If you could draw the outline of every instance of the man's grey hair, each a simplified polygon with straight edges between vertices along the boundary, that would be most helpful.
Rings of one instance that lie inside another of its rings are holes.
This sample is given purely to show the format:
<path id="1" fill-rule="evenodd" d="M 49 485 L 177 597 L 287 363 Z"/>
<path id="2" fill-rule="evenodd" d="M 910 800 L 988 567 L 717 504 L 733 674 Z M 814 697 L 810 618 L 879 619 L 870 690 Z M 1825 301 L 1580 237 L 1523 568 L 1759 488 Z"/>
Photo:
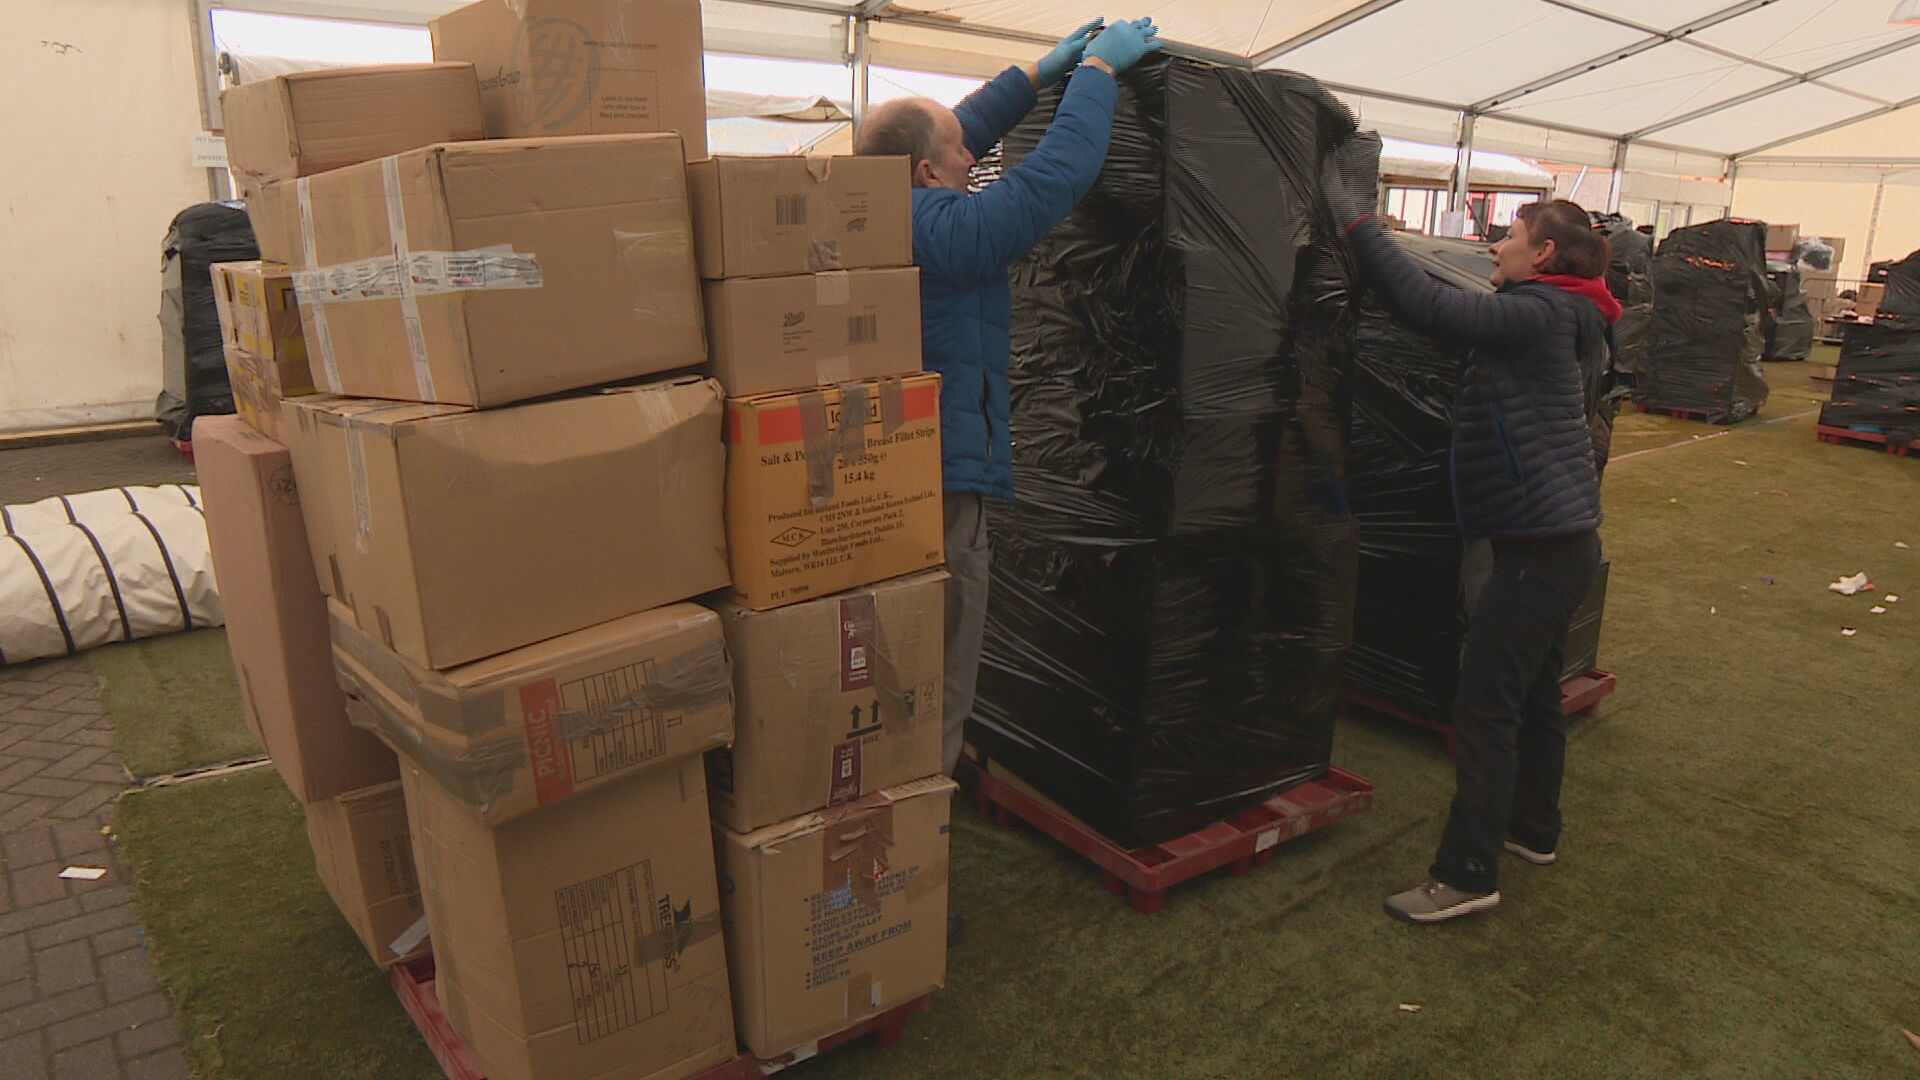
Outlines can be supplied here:
<path id="1" fill-rule="evenodd" d="M 929 106 L 940 107 L 930 99 L 906 98 L 882 103 L 870 110 L 860 127 L 855 148 L 859 155 L 897 155 L 910 157 L 910 168 L 916 168 L 920 162 L 935 156 L 937 127 Z"/>

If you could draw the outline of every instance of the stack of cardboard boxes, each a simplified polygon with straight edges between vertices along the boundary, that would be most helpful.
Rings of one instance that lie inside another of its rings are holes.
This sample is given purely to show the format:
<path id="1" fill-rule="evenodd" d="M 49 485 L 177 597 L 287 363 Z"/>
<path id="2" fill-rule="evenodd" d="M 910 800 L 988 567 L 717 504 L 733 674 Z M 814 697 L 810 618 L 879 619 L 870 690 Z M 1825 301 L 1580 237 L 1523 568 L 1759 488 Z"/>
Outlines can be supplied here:
<path id="1" fill-rule="evenodd" d="M 215 423 L 203 475 L 237 663 L 255 730 L 309 811 L 317 864 L 372 953 L 385 964 L 431 947 L 446 1013 L 494 1078 L 682 1080 L 748 1051 L 776 1057 L 935 989 L 944 981 L 949 782 L 939 776 L 942 589 L 937 377 L 922 373 L 904 160 L 704 159 L 699 7 L 695 0 L 483 0 L 432 24 L 438 63 L 293 75 L 228 92 L 228 144 L 269 263 L 227 267 L 223 309 L 244 414 Z M 579 65 L 546 64 L 561 46 Z"/>
<path id="2" fill-rule="evenodd" d="M 1845 250 L 1845 238 L 1828 236 L 1802 237 L 1799 224 L 1769 224 L 1766 239 L 1767 256 L 1770 261 L 1790 262 L 1794 250 L 1801 239 L 1817 239 L 1833 248 L 1833 257 L 1828 269 L 1820 270 L 1804 264 L 1800 267 L 1802 287 L 1816 324 L 1816 337 L 1829 334 L 1827 321 L 1847 310 L 1857 310 L 1862 303 L 1871 308 L 1871 301 L 1864 299 L 1853 301 L 1840 299 L 1839 277 Z"/>

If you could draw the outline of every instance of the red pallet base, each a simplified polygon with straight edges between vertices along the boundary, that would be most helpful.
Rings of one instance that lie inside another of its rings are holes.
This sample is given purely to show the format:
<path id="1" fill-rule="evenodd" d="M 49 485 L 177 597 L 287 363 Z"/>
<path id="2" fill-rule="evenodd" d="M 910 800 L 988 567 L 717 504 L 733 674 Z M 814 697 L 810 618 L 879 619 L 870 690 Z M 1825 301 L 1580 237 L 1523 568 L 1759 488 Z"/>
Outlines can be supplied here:
<path id="1" fill-rule="evenodd" d="M 1357 690 L 1343 688 L 1340 695 L 1342 705 L 1347 709 L 1359 709 L 1416 725 L 1447 736 L 1446 753 L 1451 758 L 1457 754 L 1454 726 L 1448 722 L 1420 715 L 1410 710 Z M 1617 684 L 1617 677 L 1608 671 L 1596 670 L 1567 679 L 1562 684 L 1563 715 L 1591 715 L 1600 700 L 1614 692 Z"/>
<path id="2" fill-rule="evenodd" d="M 178 439 L 169 439 L 171 444 L 190 464 L 194 464 L 194 453 L 191 441 Z"/>
<path id="3" fill-rule="evenodd" d="M 1891 440 L 1886 434 L 1828 425 L 1816 425 L 1816 436 L 1819 441 L 1839 445 L 1849 444 L 1879 446 L 1887 452 L 1901 457 L 1910 456 L 1914 443 Z"/>
<path id="4" fill-rule="evenodd" d="M 1007 777 L 992 775 L 983 762 L 975 762 L 979 774 L 978 809 L 1004 827 L 1017 818 L 1077 852 L 1102 870 L 1104 886 L 1113 894 L 1125 897 L 1136 911 L 1149 915 L 1162 908 L 1169 888 L 1221 867 L 1237 877 L 1271 861 L 1275 845 L 1372 808 L 1374 796 L 1372 782 L 1335 766 L 1323 780 L 1301 784 L 1263 803 L 1196 832 L 1150 847 L 1128 850 L 1117 845 L 1042 796 Z"/>
<path id="5" fill-rule="evenodd" d="M 390 980 L 403 1007 L 422 1034 L 448 1080 L 487 1080 L 484 1069 L 444 1015 L 435 988 L 435 967 L 431 956 L 391 968 Z M 926 995 L 775 1059 L 761 1059 L 747 1053 L 690 1080 L 756 1080 L 862 1038 L 869 1038 L 879 1047 L 893 1047 L 904 1038 L 909 1018 L 928 1007 L 931 995 Z"/>

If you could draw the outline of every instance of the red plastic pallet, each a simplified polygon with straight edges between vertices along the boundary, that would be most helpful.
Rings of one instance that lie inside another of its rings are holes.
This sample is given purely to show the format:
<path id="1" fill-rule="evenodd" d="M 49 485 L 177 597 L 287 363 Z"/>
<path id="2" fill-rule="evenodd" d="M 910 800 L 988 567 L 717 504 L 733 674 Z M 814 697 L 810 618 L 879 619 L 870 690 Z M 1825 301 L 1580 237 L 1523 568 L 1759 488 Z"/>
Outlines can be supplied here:
<path id="1" fill-rule="evenodd" d="M 190 464 L 194 464 L 194 451 L 190 440 L 169 439 L 171 444 L 186 460 Z"/>
<path id="2" fill-rule="evenodd" d="M 1340 695 L 1342 705 L 1348 709 L 1360 709 L 1416 725 L 1447 736 L 1446 752 L 1448 757 L 1456 757 L 1457 750 L 1454 727 L 1450 722 L 1424 716 L 1403 707 L 1351 688 L 1343 688 Z M 1585 674 L 1572 677 L 1562 682 L 1562 708 L 1565 716 L 1591 715 L 1600 700 L 1614 692 L 1617 684 L 1617 677 L 1610 672 L 1596 669 Z"/>
<path id="3" fill-rule="evenodd" d="M 1153 846 L 1131 850 L 1120 847 L 1031 789 L 991 773 L 984 762 L 976 762 L 979 771 L 978 808 L 1004 827 L 1016 817 L 1063 844 L 1101 868 L 1107 890 L 1128 899 L 1134 910 L 1150 915 L 1162 908 L 1169 888 L 1221 867 L 1237 877 L 1271 861 L 1275 845 L 1372 808 L 1374 797 L 1372 782 L 1336 766 L 1322 780 L 1304 783 L 1258 805 L 1198 831 Z"/>
<path id="4" fill-rule="evenodd" d="M 1910 456 L 1913 449 L 1913 443 L 1890 440 L 1886 434 L 1843 427 L 1816 424 L 1816 436 L 1819 441 L 1833 444 L 1878 445 L 1887 452 L 1902 457 Z"/>
<path id="5" fill-rule="evenodd" d="M 441 1008 L 435 988 L 435 966 L 431 956 L 391 968 L 390 979 L 401 1004 L 422 1034 L 448 1080 L 486 1080 L 486 1074 L 478 1059 L 456 1033 Z M 932 995 L 925 995 L 770 1061 L 746 1053 L 690 1080 L 756 1080 L 865 1037 L 879 1047 L 891 1047 L 903 1040 L 909 1018 L 928 1007 Z"/>

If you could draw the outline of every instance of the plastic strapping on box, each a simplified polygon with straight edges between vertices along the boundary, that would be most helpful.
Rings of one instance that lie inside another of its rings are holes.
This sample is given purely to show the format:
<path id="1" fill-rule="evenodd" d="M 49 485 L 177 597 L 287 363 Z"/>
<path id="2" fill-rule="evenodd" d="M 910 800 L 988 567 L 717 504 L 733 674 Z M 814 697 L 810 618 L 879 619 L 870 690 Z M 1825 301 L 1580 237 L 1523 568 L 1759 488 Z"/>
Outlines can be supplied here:
<path id="1" fill-rule="evenodd" d="M 315 332 L 313 346 L 318 350 L 326 383 L 324 389 L 338 393 L 341 389 L 337 364 L 330 337 L 325 308 L 327 297 L 320 289 L 313 288 L 304 271 L 293 276 L 296 294 L 311 315 Z M 318 265 L 317 251 L 308 177 L 300 177 L 295 182 L 296 201 L 303 246 L 303 261 L 309 269 Z"/>
<path id="2" fill-rule="evenodd" d="M 401 306 L 401 313 L 420 401 L 435 400 L 434 386 L 413 278 L 405 214 L 399 172 L 398 155 L 388 155 L 381 163 L 387 218 Z"/>

